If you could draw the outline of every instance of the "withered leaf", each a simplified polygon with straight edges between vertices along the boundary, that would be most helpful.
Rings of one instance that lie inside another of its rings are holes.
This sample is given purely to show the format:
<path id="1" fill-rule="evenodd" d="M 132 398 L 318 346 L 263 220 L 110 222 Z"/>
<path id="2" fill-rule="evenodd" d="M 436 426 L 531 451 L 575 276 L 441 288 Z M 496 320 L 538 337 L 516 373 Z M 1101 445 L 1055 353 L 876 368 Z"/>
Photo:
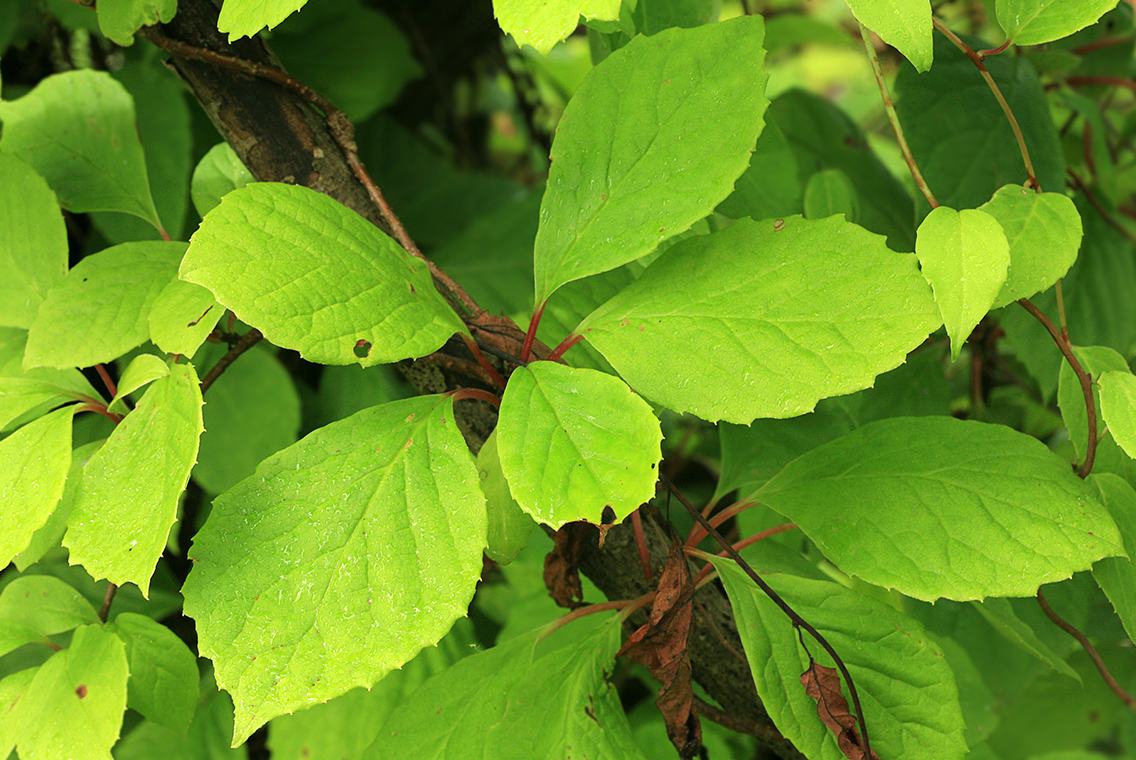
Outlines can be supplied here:
<path id="1" fill-rule="evenodd" d="M 593 526 L 585 522 L 566 523 L 554 535 L 554 547 L 545 558 L 543 578 L 551 596 L 558 606 L 574 609 L 583 605 L 582 587 L 578 569 L 578 561 L 581 548 Z"/>
<path id="2" fill-rule="evenodd" d="M 860 736 L 857 730 L 857 718 L 850 713 L 848 704 L 841 691 L 841 681 L 837 670 L 821 665 L 810 659 L 810 666 L 800 677 L 801 682 L 805 687 L 806 694 L 818 702 L 818 714 L 821 720 L 836 736 L 838 747 L 843 754 L 851 760 L 865 760 L 866 756 L 861 744 Z M 871 760 L 880 760 L 874 750 L 871 754 Z"/>
<path id="3" fill-rule="evenodd" d="M 687 648 L 692 619 L 694 590 L 688 564 L 680 545 L 677 541 L 672 544 L 669 557 L 663 570 L 648 621 L 631 635 L 619 653 L 648 668 L 652 676 L 661 684 L 656 704 L 664 718 L 668 736 L 683 760 L 698 756 L 701 745 L 701 728 L 696 713 L 692 710 L 693 696 L 691 681 L 691 666 Z"/>

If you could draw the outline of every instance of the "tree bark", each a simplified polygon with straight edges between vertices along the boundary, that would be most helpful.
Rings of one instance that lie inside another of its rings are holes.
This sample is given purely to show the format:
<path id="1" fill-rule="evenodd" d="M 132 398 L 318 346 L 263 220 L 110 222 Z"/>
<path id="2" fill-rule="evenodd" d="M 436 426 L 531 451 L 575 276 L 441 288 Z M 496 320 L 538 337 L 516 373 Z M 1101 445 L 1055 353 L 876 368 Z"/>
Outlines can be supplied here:
<path id="1" fill-rule="evenodd" d="M 336 199 L 390 233 L 390 229 L 347 164 L 321 115 L 295 93 L 264 79 L 238 74 L 210 63 L 174 55 L 168 64 L 181 76 L 222 135 L 257 180 L 302 184 Z M 695 597 L 695 622 L 688 645 L 694 677 L 727 714 L 749 725 L 765 749 L 783 760 L 803 760 L 803 756 L 777 732 L 758 698 L 726 595 L 715 582 L 702 588 Z M 634 535 L 627 524 L 611 528 L 602 549 L 594 539 L 582 552 L 580 568 L 611 599 L 633 599 L 654 588 L 644 580 Z M 216 29 L 217 9 L 210 0 L 180 0 L 177 15 L 171 23 L 149 30 L 144 36 L 164 35 L 184 43 L 279 68 L 280 64 L 259 38 L 228 43 Z M 648 550 L 657 571 L 666 559 L 670 541 L 658 515 L 643 514 Z M 437 378 L 444 377 L 448 386 L 457 383 L 450 363 L 431 372 L 430 358 L 418 360 L 412 379 L 425 392 L 438 392 Z M 462 404 L 456 413 L 474 416 L 463 427 L 473 449 L 479 448 L 486 434 L 485 411 L 474 404 Z M 461 351 L 454 340 L 443 351 Z M 468 354 L 456 358 L 468 362 Z"/>

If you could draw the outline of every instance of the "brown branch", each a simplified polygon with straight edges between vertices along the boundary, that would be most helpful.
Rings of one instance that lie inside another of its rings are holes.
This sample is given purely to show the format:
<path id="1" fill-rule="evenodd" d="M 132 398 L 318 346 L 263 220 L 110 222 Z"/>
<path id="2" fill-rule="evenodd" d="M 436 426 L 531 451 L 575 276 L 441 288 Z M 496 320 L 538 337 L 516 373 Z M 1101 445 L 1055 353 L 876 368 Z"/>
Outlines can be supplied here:
<path id="1" fill-rule="evenodd" d="M 972 49 L 937 18 L 931 18 L 935 28 L 943 34 L 971 60 L 977 68 L 1002 109 L 1009 123 L 1017 141 L 1023 160 L 1029 182 L 1039 194 L 1042 190 L 1035 171 L 1019 124 L 998 86 L 985 65 L 982 57 Z"/>
<path id="2" fill-rule="evenodd" d="M 118 586 L 113 583 L 109 583 L 103 602 L 98 612 L 98 618 L 102 623 L 106 623 L 108 619 L 110 609 L 117 592 Z"/>
<path id="3" fill-rule="evenodd" d="M 704 717 L 713 722 L 735 732 L 754 736 L 766 743 L 771 745 L 781 743 L 788 745 L 788 741 L 774 728 L 762 725 L 727 713 L 695 696 L 694 700 L 695 710 L 700 717 Z"/>
<path id="4" fill-rule="evenodd" d="M 1092 470 L 1097 447 L 1097 426 L 1095 402 L 1092 390 L 1092 379 L 1084 369 L 1074 354 L 1070 343 L 1047 316 L 1030 301 L 1023 298 L 1017 302 L 1041 323 L 1049 333 L 1079 381 L 1085 399 L 1088 421 L 1088 440 L 1085 459 L 1078 473 L 1081 478 L 1086 478 Z"/>
<path id="5" fill-rule="evenodd" d="M 1119 685 L 1111 674 L 1103 660 L 1086 636 L 1071 624 L 1063 619 L 1054 612 L 1047 602 L 1040 587 L 1037 593 L 1037 600 L 1043 611 L 1052 622 L 1079 642 L 1091 659 L 1107 685 L 1126 705 L 1131 711 L 1136 712 L 1136 698 L 1129 694 Z"/>
<path id="6" fill-rule="evenodd" d="M 229 366 L 242 354 L 262 339 L 263 335 L 258 329 L 253 328 L 232 345 L 227 353 L 222 356 L 201 381 L 200 385 L 202 394 L 206 392 Z"/>

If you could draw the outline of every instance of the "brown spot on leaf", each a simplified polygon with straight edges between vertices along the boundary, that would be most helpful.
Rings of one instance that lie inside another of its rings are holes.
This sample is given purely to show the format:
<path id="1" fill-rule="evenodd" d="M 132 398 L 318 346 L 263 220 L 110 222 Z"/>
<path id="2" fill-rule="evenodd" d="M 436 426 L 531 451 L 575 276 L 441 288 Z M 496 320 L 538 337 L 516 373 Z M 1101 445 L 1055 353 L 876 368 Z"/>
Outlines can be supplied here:
<path id="1" fill-rule="evenodd" d="M 81 699 L 86 698 L 88 691 L 86 685 L 80 684 L 75 690 L 76 695 Z"/>
<path id="2" fill-rule="evenodd" d="M 372 343 L 364 339 L 359 339 L 353 348 L 354 354 L 357 358 L 364 358 L 368 356 L 372 347 Z"/>

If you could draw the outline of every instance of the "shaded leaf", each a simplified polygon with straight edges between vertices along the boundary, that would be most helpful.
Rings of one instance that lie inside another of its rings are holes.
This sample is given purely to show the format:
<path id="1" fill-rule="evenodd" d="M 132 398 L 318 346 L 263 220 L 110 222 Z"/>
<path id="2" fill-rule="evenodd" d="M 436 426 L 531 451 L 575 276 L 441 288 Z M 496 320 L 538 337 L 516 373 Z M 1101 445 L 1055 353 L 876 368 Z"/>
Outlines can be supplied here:
<path id="1" fill-rule="evenodd" d="M 541 222 L 535 245 L 536 303 L 543 303 L 560 285 L 634 261 L 704 217 L 731 193 L 734 182 L 744 171 L 762 126 L 766 105 L 762 19 L 756 15 L 691 29 L 669 29 L 651 37 L 639 36 L 591 71 L 567 106 L 551 152 L 552 165 L 541 210 Z"/>
<path id="2" fill-rule="evenodd" d="M 488 522 L 486 556 L 500 564 L 510 563 L 527 543 L 530 534 L 535 525 L 531 517 L 523 511 L 512 497 L 500 463 L 497 447 L 497 435 L 495 430 L 486 440 L 477 456 L 477 464 L 482 490 L 486 498 Z"/>
<path id="3" fill-rule="evenodd" d="M 716 208 L 718 212 L 735 219 L 747 216 L 757 220 L 779 216 L 785 216 L 802 213 L 802 185 L 798 176 L 798 167 L 793 151 L 785 134 L 775 121 L 768 121 L 763 129 L 751 156 L 749 166 L 737 180 L 732 194 Z M 772 28 L 773 18 L 766 22 Z"/>
<path id="4" fill-rule="evenodd" d="M 847 221 L 855 223 L 859 221 L 859 201 L 854 187 L 846 175 L 838 169 L 828 169 L 817 172 L 809 178 L 803 199 L 804 217 L 811 219 L 821 219 L 837 214 L 842 214 Z"/>
<path id="5" fill-rule="evenodd" d="M 225 195 L 254 181 L 252 175 L 237 156 L 232 147 L 227 143 L 222 142 L 212 147 L 199 161 L 193 172 L 191 182 L 191 197 L 195 208 L 201 217 L 217 206 Z"/>
<path id="6" fill-rule="evenodd" d="M 1130 557 L 1112 557 L 1103 559 L 1093 566 L 1093 577 L 1107 596 L 1130 639 L 1136 640 L 1136 565 L 1130 558 L 1136 555 L 1136 492 L 1126 480 L 1112 473 L 1093 473 L 1089 479 L 1101 501 L 1109 511 L 1120 530 L 1125 550 Z"/>
<path id="7" fill-rule="evenodd" d="M 1100 409 L 1104 421 L 1108 426 L 1109 431 L 1120 446 L 1131 458 L 1136 459 L 1136 377 L 1129 371 L 1108 371 L 1099 376 Z"/>
<path id="8" fill-rule="evenodd" d="M 333 698 L 357 686 L 367 687 L 442 637 L 457 618 L 465 615 L 482 567 L 482 551 L 485 541 L 485 507 L 474 465 L 453 416 L 450 398 L 430 395 L 374 407 L 320 429 L 261 463 L 256 473 L 215 500 L 211 516 L 189 551 L 195 565 L 184 588 L 186 613 L 197 622 L 201 653 L 214 661 L 219 684 L 233 695 L 237 712 L 233 743 L 239 744 L 259 726 L 278 715 Z"/>
<path id="9" fill-rule="evenodd" d="M 413 257 L 371 223 L 329 197 L 302 186 L 256 182 L 231 193 L 201 222 L 181 265 L 180 278 L 208 287 L 219 301 L 277 345 L 299 351 L 309 362 L 373 365 L 422 356 L 439 348 L 451 335 L 466 328 L 435 288 L 425 262 Z M 361 340 L 373 345 L 367 356 L 358 357 L 354 349 Z"/>
<path id="10" fill-rule="evenodd" d="M 1042 641 L 1032 627 L 1018 617 L 1008 599 L 990 598 L 980 602 L 972 603 L 974 607 L 990 625 L 1010 642 L 1056 671 L 1081 683 L 1080 675 L 1070 667 L 1063 657 Z M 1121 560 L 1124 558 L 1107 558 L 1101 561 Z"/>
<path id="11" fill-rule="evenodd" d="M 6 654 L 27 643 L 46 640 L 48 636 L 64 632 L 85 624 L 99 624 L 97 613 L 91 604 L 75 589 L 56 577 L 31 575 L 19 577 L 11 581 L 0 594 L 0 654 Z"/>
<path id="12" fill-rule="evenodd" d="M 105 627 L 125 643 L 130 675 L 127 693 L 127 705 L 155 723 L 165 726 L 185 736 L 194 715 L 199 697 L 199 675 L 195 656 L 174 632 L 148 617 L 132 613 L 122 613 Z"/>
<path id="13" fill-rule="evenodd" d="M 758 417 L 792 417 L 811 411 L 819 399 L 865 388 L 879 374 L 899 365 L 939 322 L 929 288 L 916 269 L 914 256 L 889 251 L 882 238 L 836 217 L 817 221 L 793 217 L 757 222 L 742 218 L 723 231 L 681 242 L 666 252 L 635 282 L 587 317 L 577 330 L 606 357 L 630 385 L 654 401 L 680 412 L 691 412 L 706 419 L 748 423 Z"/>
<path id="14" fill-rule="evenodd" d="M 868 424 L 793 461 L 755 496 L 791 519 L 846 573 L 920 599 L 980 599 L 986 596 L 1030 596 L 1043 583 L 1065 579 L 1103 557 L 1123 553 L 1118 531 L 1108 514 L 1064 461 L 1039 441 L 1005 427 L 944 417 L 890 419 Z"/>
<path id="15" fill-rule="evenodd" d="M 499 459 L 513 497 L 532 518 L 556 528 L 579 519 L 599 525 L 605 508 L 612 508 L 617 523 L 654 495 L 662 434 L 651 407 L 616 377 L 593 370 L 570 367 L 542 360 L 513 371 L 502 399 L 497 429 Z M 542 460 L 533 460 L 533 451 L 548 452 Z"/>

